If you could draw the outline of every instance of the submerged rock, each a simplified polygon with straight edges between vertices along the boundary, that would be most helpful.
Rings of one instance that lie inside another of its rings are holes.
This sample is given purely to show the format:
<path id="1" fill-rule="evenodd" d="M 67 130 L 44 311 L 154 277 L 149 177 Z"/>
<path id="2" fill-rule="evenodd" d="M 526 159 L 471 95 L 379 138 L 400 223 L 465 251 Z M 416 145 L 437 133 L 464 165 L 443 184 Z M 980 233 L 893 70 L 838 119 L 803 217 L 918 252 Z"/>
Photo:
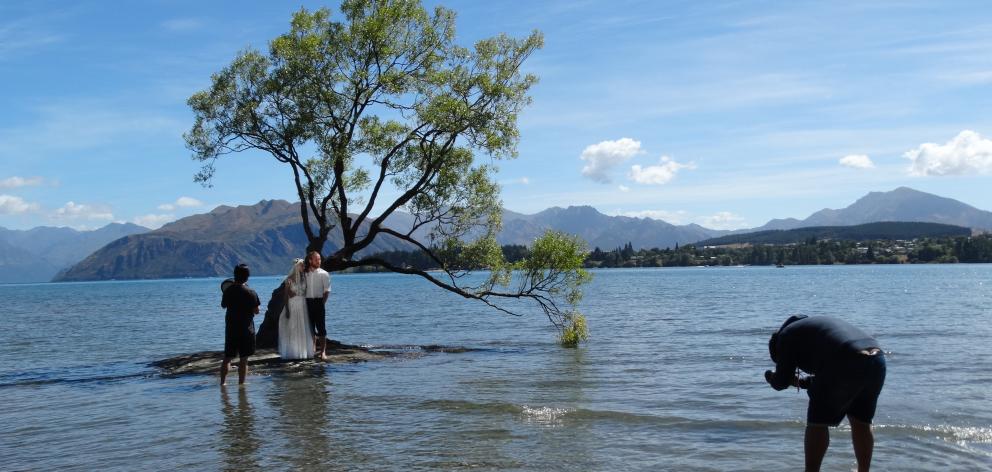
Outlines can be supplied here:
<path id="1" fill-rule="evenodd" d="M 280 371 L 296 371 L 310 369 L 326 363 L 336 364 L 365 362 L 397 358 L 416 358 L 432 353 L 463 353 L 475 351 L 474 349 L 457 346 L 427 345 L 403 345 L 367 347 L 343 344 L 338 341 L 327 339 L 327 359 L 323 361 L 310 359 L 304 360 L 283 360 L 275 349 L 258 349 L 255 354 L 248 358 L 249 371 L 257 374 Z M 218 374 L 223 358 L 223 351 L 204 351 L 195 353 L 176 356 L 152 362 L 150 366 L 160 369 L 162 375 L 169 376 L 208 374 Z M 232 365 L 232 369 L 236 370 L 236 365 Z"/>

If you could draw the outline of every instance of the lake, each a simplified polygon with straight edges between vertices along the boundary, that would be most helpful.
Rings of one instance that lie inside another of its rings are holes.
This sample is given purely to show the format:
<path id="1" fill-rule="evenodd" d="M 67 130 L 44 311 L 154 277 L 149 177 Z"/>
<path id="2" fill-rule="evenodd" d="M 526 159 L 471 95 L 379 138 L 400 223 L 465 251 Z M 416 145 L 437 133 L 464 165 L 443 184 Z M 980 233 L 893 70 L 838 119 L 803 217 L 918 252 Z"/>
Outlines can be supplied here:
<path id="1" fill-rule="evenodd" d="M 440 344 L 476 348 L 466 353 L 438 353 L 348 365 L 323 364 L 301 371 L 249 376 L 247 387 L 218 388 L 216 376 L 162 377 L 148 362 L 180 354 L 223 349 L 223 322 L 218 279 L 162 280 L 0 286 L 0 396 L 0 462 L 4 469 L 128 470 L 147 469 L 246 470 L 669 470 L 801 470 L 806 395 L 793 389 L 776 393 L 763 381 L 769 336 L 790 313 L 840 316 L 875 336 L 887 352 L 888 374 L 877 410 L 874 470 L 976 470 L 992 468 L 992 335 L 992 265 L 940 265 L 621 269 L 595 271 L 582 304 L 593 338 L 576 350 L 555 345 L 555 333 L 538 309 L 516 318 L 435 288 L 417 277 L 389 274 L 334 275 L 328 310 L 329 337 L 346 343 L 370 346 Z M 833 431 L 823 470 L 853 470 L 855 463 L 846 422 Z M 266 303 L 279 277 L 256 277 L 248 282 Z"/>

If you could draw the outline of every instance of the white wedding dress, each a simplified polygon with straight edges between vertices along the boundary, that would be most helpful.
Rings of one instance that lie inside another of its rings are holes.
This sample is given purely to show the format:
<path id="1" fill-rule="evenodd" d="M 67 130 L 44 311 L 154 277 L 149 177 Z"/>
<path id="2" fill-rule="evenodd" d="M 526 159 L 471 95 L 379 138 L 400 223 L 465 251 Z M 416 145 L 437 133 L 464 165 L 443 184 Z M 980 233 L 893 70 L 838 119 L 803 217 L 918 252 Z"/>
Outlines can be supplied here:
<path id="1" fill-rule="evenodd" d="M 278 337 L 278 346 L 280 357 L 289 360 L 309 359 L 314 357 L 314 340 L 310 330 L 310 324 L 302 285 L 291 283 L 287 281 L 287 285 L 295 295 L 290 297 L 279 318 Z"/>

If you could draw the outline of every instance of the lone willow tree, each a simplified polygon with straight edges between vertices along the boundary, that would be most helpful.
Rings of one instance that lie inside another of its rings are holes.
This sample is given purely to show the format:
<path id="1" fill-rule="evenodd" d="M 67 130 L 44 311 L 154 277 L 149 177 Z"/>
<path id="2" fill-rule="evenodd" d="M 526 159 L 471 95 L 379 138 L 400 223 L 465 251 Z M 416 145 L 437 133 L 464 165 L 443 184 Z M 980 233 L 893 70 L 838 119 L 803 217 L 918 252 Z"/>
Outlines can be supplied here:
<path id="1" fill-rule="evenodd" d="M 268 54 L 250 48 L 238 54 L 228 66 L 213 75 L 211 88 L 194 94 L 188 101 L 196 119 L 185 138 L 195 160 L 204 163 L 195 180 L 209 187 L 218 157 L 243 151 L 259 150 L 291 168 L 300 203 L 300 214 L 310 250 L 322 251 L 331 231 L 340 231 L 343 243 L 324 258 L 327 271 L 369 266 L 419 276 L 439 287 L 513 315 L 520 315 L 527 300 L 540 307 L 559 332 L 562 345 L 574 346 L 587 335 L 584 317 L 575 308 L 589 274 L 581 268 L 586 248 L 579 239 L 551 231 L 534 241 L 527 259 L 509 264 L 495 238 L 501 226 L 502 207 L 492 165 L 476 163 L 476 154 L 484 155 L 487 162 L 515 158 L 518 139 L 517 115 L 531 100 L 527 94 L 537 77 L 519 72 L 523 61 L 543 44 L 539 31 L 521 40 L 502 35 L 476 42 L 473 50 L 455 45 L 455 12 L 439 7 L 429 14 L 417 0 L 344 0 L 340 8 L 344 21 L 334 21 L 329 9 L 294 13 L 289 31 L 270 42 Z M 393 264 L 374 256 L 360 256 L 378 238 L 397 238 L 434 261 L 443 272 L 431 272 Z M 401 228 L 387 226 L 387 218 L 400 210 L 413 216 L 412 222 Z M 484 276 L 466 277 L 473 270 L 487 271 Z"/>

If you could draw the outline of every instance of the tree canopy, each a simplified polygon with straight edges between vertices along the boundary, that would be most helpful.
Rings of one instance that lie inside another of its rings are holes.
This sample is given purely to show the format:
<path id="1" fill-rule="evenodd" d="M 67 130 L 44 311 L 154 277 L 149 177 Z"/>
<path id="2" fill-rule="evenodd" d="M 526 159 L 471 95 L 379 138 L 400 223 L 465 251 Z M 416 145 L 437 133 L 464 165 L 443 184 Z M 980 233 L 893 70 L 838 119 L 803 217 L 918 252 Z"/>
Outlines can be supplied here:
<path id="1" fill-rule="evenodd" d="M 503 303 L 522 298 L 536 303 L 560 331 L 563 344 L 574 344 L 585 337 L 585 322 L 574 308 L 590 275 L 581 268 L 586 245 L 576 238 L 551 231 L 534 242 L 529 258 L 508 264 L 495 238 L 501 226 L 502 207 L 493 162 L 517 157 L 518 113 L 531 102 L 528 92 L 538 78 L 521 72 L 521 65 L 544 42 L 539 31 L 519 40 L 503 34 L 478 41 L 471 49 L 455 44 L 455 12 L 439 6 L 429 13 L 417 0 L 344 0 L 340 7 L 342 19 L 337 22 L 329 9 L 294 13 L 289 31 L 271 41 L 267 53 L 249 48 L 239 53 L 228 66 L 213 75 L 211 86 L 188 99 L 196 120 L 185 138 L 194 158 L 203 164 L 194 180 L 210 186 L 217 158 L 249 150 L 261 151 L 291 168 L 300 203 L 300 213 L 310 249 L 322 252 L 330 231 L 341 231 L 343 244 L 329 253 L 324 266 L 330 271 L 374 265 L 396 272 L 417 275 L 442 288 L 512 314 L 520 314 Z M 377 238 L 395 238 L 424 253 L 444 270 L 440 273 L 395 265 L 381 258 L 359 254 Z M 391 227 L 389 218 L 399 211 L 411 214 L 414 221 L 402 227 Z M 465 277 L 472 270 L 488 270 L 486 277 Z"/>

